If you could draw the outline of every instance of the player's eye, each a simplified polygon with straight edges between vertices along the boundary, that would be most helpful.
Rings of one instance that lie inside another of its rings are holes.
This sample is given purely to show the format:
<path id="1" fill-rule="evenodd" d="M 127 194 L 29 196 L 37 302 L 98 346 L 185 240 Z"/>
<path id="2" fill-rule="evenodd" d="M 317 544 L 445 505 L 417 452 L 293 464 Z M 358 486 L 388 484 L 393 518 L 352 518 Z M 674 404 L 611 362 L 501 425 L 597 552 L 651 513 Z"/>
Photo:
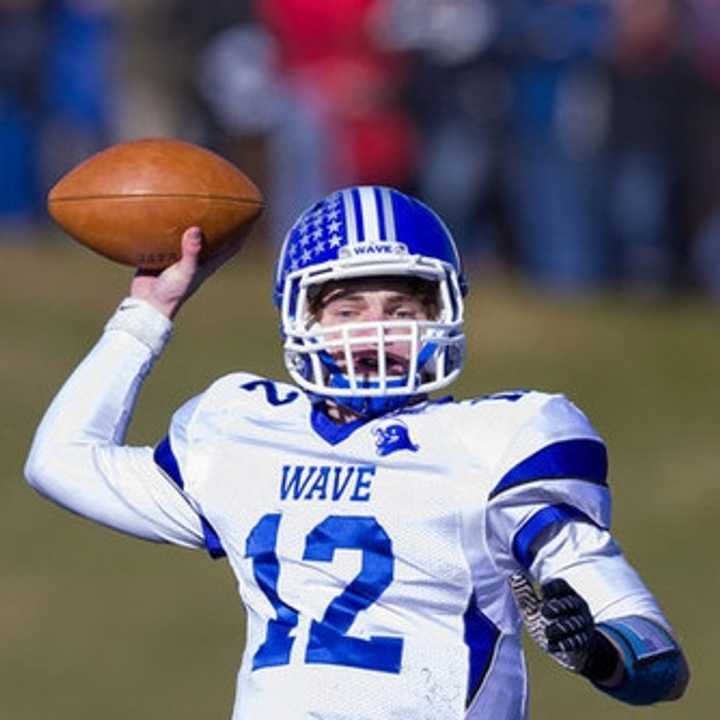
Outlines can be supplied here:
<path id="1" fill-rule="evenodd" d="M 332 308 L 328 308 L 328 315 L 334 318 L 341 319 L 352 319 L 358 316 L 359 312 L 357 307 L 350 305 L 342 305 Z"/>
<path id="2" fill-rule="evenodd" d="M 338 308 L 338 314 L 344 316 L 353 316 L 359 314 L 358 308 L 354 306 L 346 306 Z"/>
<path id="3" fill-rule="evenodd" d="M 414 305 L 400 305 L 392 311 L 391 316 L 394 319 L 416 319 L 422 315 L 422 311 Z"/>

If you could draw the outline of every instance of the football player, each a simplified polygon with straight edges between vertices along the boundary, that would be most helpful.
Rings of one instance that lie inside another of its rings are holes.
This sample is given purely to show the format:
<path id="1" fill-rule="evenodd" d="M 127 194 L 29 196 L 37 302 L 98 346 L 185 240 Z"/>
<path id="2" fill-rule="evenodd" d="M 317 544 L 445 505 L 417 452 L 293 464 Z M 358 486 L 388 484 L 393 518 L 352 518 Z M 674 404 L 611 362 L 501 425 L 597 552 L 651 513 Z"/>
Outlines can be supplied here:
<path id="1" fill-rule="evenodd" d="M 143 380 L 170 339 L 175 313 L 214 268 L 198 261 L 202 238 L 197 227 L 184 232 L 182 260 L 156 276 L 139 274 L 100 339 L 57 395 L 38 429 L 25 472 L 31 485 L 54 501 L 100 523 L 149 540 L 206 548 L 213 557 L 228 556 L 248 614 L 246 647 L 238 678 L 233 720 L 400 720 L 519 719 L 528 717 L 527 677 L 521 642 L 523 619 L 534 639 L 554 658 L 621 702 L 644 705 L 681 697 L 688 681 L 687 663 L 668 621 L 611 536 L 606 446 L 584 414 L 562 395 L 516 390 L 460 401 L 433 395 L 458 377 L 464 358 L 463 298 L 468 289 L 453 239 L 441 220 L 420 201 L 385 187 L 354 187 L 334 193 L 302 214 L 285 239 L 276 268 L 274 298 L 279 311 L 290 383 L 239 372 L 224 377 L 176 410 L 166 436 L 153 448 L 125 446 L 123 439 Z"/>

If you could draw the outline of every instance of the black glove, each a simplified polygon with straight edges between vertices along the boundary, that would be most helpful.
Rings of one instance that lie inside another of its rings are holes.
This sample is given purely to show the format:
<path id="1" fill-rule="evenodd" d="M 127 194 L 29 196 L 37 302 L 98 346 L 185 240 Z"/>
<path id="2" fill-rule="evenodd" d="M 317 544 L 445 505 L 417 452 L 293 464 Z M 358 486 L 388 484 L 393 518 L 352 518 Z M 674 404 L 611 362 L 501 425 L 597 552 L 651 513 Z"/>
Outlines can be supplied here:
<path id="1" fill-rule="evenodd" d="M 510 586 L 528 632 L 538 645 L 566 669 L 583 674 L 596 682 L 606 681 L 618 674 L 620 659 L 618 652 L 606 637 L 595 629 L 595 623 L 586 601 L 563 579 L 554 579 L 543 585 L 539 596 L 528 577 L 517 573 L 510 578 Z"/>
<path id="2" fill-rule="evenodd" d="M 552 654 L 572 654 L 578 656 L 588 656 L 595 630 L 593 617 L 585 600 L 563 579 L 554 579 L 542 586 L 540 612 L 547 623 L 544 629 L 547 641 L 547 651 Z"/>

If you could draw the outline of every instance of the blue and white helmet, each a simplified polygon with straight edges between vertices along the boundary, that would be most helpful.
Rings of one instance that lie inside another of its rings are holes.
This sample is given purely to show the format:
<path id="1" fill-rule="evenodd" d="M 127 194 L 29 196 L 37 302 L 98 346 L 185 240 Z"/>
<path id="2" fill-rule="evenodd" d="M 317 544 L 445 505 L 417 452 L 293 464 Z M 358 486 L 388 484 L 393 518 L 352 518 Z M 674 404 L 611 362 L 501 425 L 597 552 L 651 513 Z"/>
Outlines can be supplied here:
<path id="1" fill-rule="evenodd" d="M 463 303 L 466 287 L 456 246 L 448 229 L 437 215 L 423 203 L 392 188 L 365 185 L 337 191 L 302 213 L 285 238 L 276 269 L 274 300 L 280 311 L 286 366 L 293 380 L 312 394 L 327 397 L 362 414 L 381 414 L 404 404 L 410 397 L 435 391 L 450 384 L 460 373 L 464 354 Z M 321 326 L 311 312 L 309 299 L 328 281 L 389 276 L 417 278 L 436 284 L 438 316 L 427 320 L 389 320 Z M 389 334 L 394 342 L 408 342 L 411 349 L 407 375 L 393 376 L 386 372 L 385 347 Z M 360 377 L 353 363 L 353 345 L 368 346 L 368 342 L 377 350 L 377 374 L 371 379 Z M 342 372 L 332 359 L 340 354 L 344 359 Z"/>

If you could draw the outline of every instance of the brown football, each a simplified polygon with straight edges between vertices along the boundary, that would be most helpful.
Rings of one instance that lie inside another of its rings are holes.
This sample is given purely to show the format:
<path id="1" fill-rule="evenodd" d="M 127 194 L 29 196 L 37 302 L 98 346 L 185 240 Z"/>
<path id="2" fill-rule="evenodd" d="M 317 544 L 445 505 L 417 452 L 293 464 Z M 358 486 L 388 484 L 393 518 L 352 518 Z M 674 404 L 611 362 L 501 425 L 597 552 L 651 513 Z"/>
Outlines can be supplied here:
<path id="1" fill-rule="evenodd" d="M 252 181 L 233 164 L 213 152 L 190 143 L 171 139 L 144 139 L 114 145 L 90 157 L 62 177 L 48 194 L 48 210 L 53 219 L 75 240 L 102 255 L 120 263 L 147 269 L 160 269 L 173 263 L 180 258 L 180 241 L 183 231 L 190 226 L 200 226 L 205 236 L 205 253 L 209 254 L 229 241 L 246 236 L 263 209 L 263 197 Z"/>

